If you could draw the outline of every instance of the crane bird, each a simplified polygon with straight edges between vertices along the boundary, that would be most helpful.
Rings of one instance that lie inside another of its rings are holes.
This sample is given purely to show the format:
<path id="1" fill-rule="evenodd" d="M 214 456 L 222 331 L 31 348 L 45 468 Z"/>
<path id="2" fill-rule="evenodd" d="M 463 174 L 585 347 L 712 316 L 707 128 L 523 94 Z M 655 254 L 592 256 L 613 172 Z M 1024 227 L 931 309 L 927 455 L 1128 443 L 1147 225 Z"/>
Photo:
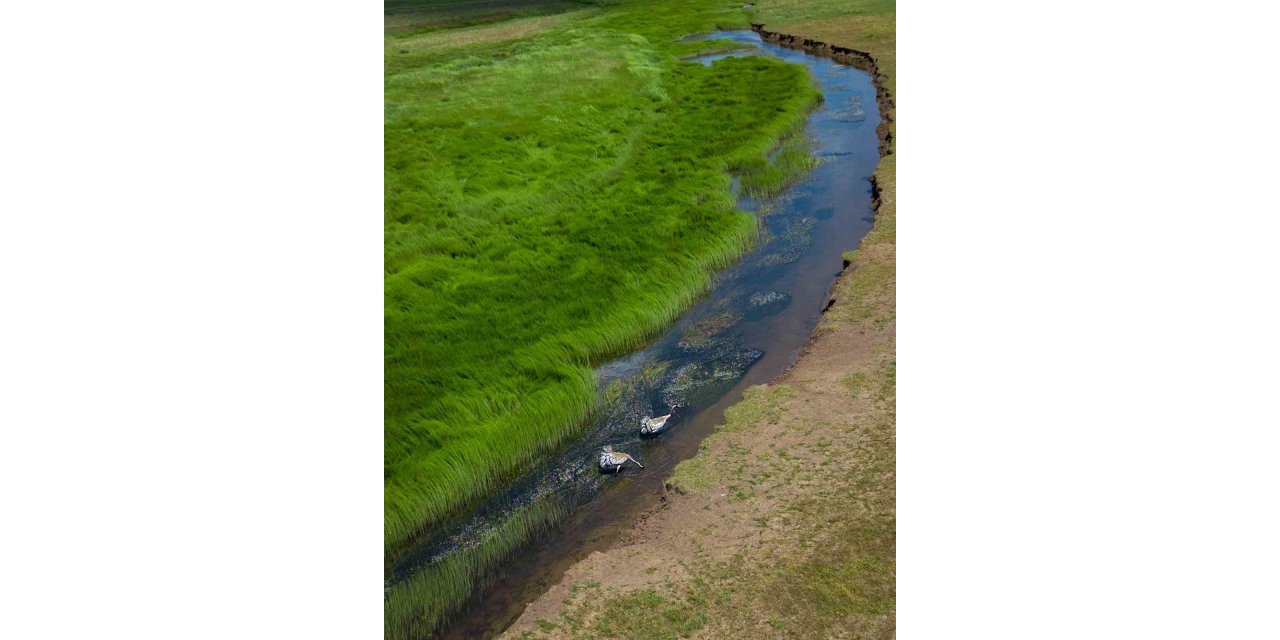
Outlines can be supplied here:
<path id="1" fill-rule="evenodd" d="M 664 430 L 674 410 L 682 405 L 676 404 L 671 406 L 672 413 L 663 416 L 653 417 L 646 417 L 641 420 L 640 434 L 644 435 L 656 435 Z"/>
<path id="2" fill-rule="evenodd" d="M 599 459 L 599 466 L 602 472 L 618 472 L 627 461 L 633 462 L 642 469 L 643 465 L 626 453 L 613 451 L 612 446 L 604 446 Z"/>

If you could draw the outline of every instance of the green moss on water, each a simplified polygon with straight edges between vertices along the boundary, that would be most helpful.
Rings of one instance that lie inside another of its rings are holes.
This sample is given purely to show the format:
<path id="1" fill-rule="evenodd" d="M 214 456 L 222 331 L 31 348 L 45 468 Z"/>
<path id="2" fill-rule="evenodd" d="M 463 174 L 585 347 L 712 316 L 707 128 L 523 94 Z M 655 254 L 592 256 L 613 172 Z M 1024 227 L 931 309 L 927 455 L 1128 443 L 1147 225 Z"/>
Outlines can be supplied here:
<path id="1" fill-rule="evenodd" d="M 724 312 L 705 319 L 691 326 L 684 334 L 679 344 L 682 349 L 700 349 L 709 346 L 715 336 L 741 321 L 741 315 L 733 312 Z"/>

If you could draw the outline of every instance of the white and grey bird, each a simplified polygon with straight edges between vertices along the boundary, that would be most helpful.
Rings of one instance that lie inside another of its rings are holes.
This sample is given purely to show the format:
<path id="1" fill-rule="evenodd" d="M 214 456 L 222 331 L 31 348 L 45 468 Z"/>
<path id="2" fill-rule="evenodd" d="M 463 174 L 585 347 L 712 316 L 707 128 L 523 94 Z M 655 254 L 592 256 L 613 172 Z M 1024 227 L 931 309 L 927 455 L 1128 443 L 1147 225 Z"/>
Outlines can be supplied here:
<path id="1" fill-rule="evenodd" d="M 656 435 L 664 430 L 675 409 L 681 405 L 671 405 L 671 412 L 664 416 L 652 417 L 646 417 L 641 420 L 640 434 L 644 435 Z"/>
<path id="2" fill-rule="evenodd" d="M 626 453 L 613 451 L 612 446 L 604 446 L 599 459 L 599 467 L 602 472 L 618 472 L 627 461 L 631 461 L 641 468 L 644 466 Z"/>

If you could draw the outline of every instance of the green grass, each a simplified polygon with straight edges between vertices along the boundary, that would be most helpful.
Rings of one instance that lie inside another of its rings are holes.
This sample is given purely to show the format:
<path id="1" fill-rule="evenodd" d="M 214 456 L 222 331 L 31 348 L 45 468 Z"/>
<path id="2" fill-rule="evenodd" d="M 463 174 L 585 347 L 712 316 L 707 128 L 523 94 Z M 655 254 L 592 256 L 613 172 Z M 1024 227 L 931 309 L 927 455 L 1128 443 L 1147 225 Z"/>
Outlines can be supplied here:
<path id="1" fill-rule="evenodd" d="M 707 618 L 706 614 L 699 605 L 703 595 L 696 587 L 677 599 L 650 589 L 609 600 L 603 610 L 601 619 L 596 625 L 601 635 L 634 639 L 672 640 L 689 637 L 705 625 Z"/>
<path id="2" fill-rule="evenodd" d="M 716 433 L 737 431 L 761 422 L 774 423 L 782 417 L 783 403 L 795 395 L 794 388 L 784 384 L 774 385 L 758 385 L 747 388 L 742 399 L 725 411 L 724 421 L 716 426 Z M 698 493 L 705 492 L 729 473 L 722 460 L 712 460 L 702 453 L 696 456 L 678 463 L 666 484 L 682 493 Z"/>
<path id="3" fill-rule="evenodd" d="M 757 198 L 765 197 L 779 193 L 817 165 L 818 161 L 813 154 L 813 141 L 800 130 L 787 136 L 770 159 L 758 159 L 742 169 L 741 187 L 748 194 Z"/>
<path id="4" fill-rule="evenodd" d="M 474 591 L 490 584 L 492 567 L 511 556 L 520 545 L 531 537 L 560 523 L 569 513 L 569 507 L 553 496 L 520 509 L 486 533 L 476 545 L 451 554 L 438 563 L 425 568 L 389 589 L 384 597 L 384 637 L 390 639 L 411 639 L 427 636 L 439 629 L 449 616 L 456 612 Z"/>
<path id="5" fill-rule="evenodd" d="M 559 629 L 571 637 L 608 638 L 622 638 L 630 640 L 674 640 L 691 637 L 705 626 L 708 620 L 706 608 L 715 596 L 708 582 L 698 580 L 683 589 L 653 588 L 620 595 L 602 593 L 597 589 L 585 590 L 584 600 L 598 607 L 597 614 L 589 617 L 576 615 L 573 611 L 564 612 L 555 622 L 539 621 L 539 632 L 529 632 L 527 637 L 534 638 Z"/>
<path id="6" fill-rule="evenodd" d="M 385 64 L 385 532 L 389 555 L 491 490 L 526 464 L 573 433 L 597 401 L 591 364 L 635 347 L 669 323 L 709 285 L 711 274 L 743 252 L 757 234 L 756 220 L 733 207 L 728 174 L 758 172 L 777 143 L 796 130 L 819 97 L 805 69 L 766 58 L 729 58 L 708 67 L 678 59 L 717 44 L 673 42 L 681 36 L 722 26 L 744 27 L 748 16 L 719 2 L 662 0 L 599 8 L 540 24 L 525 37 L 467 37 L 450 46 L 419 46 L 400 36 L 389 36 Z"/>
<path id="7" fill-rule="evenodd" d="M 855 398 L 866 388 L 867 382 L 867 374 L 864 372 L 856 372 L 841 380 L 842 385 L 844 385 Z"/>

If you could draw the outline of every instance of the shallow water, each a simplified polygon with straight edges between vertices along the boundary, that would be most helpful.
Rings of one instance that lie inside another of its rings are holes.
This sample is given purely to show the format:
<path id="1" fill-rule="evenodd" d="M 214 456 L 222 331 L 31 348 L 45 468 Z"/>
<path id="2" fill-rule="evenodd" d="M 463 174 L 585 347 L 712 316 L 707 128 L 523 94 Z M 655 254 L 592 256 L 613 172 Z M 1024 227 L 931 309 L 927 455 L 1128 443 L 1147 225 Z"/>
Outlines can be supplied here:
<path id="1" fill-rule="evenodd" d="M 762 42 L 753 31 L 710 34 L 704 39 L 727 39 L 756 46 L 756 51 L 713 54 L 696 59 L 706 65 L 728 56 L 770 55 L 809 67 L 826 99 L 809 118 L 806 129 L 822 162 L 781 195 L 760 203 L 744 196 L 739 205 L 760 215 L 764 229 L 755 248 L 716 278 L 713 290 L 648 347 L 598 367 L 601 393 L 610 401 L 574 442 L 546 459 L 508 488 L 399 560 L 387 574 L 387 589 L 441 559 L 477 543 L 486 533 L 522 510 L 533 508 L 566 515 L 495 570 L 493 586 L 474 593 L 468 610 L 457 617 L 442 636 L 448 638 L 488 638 L 499 634 L 518 617 L 526 605 L 558 581 L 567 568 L 591 552 L 608 548 L 641 514 L 658 503 L 664 481 L 677 463 L 694 455 L 703 440 L 747 387 L 769 381 L 793 363 L 815 327 L 842 266 L 842 252 L 855 248 L 872 224 L 870 176 L 879 161 L 876 127 L 879 122 L 874 85 L 867 73 L 820 57 Z M 642 470 L 630 464 L 618 475 L 601 475 L 596 468 L 598 453 L 605 444 L 630 454 L 646 466 Z M 641 439 L 638 430 L 642 417 L 666 414 L 674 403 L 679 405 L 661 436 Z"/>

